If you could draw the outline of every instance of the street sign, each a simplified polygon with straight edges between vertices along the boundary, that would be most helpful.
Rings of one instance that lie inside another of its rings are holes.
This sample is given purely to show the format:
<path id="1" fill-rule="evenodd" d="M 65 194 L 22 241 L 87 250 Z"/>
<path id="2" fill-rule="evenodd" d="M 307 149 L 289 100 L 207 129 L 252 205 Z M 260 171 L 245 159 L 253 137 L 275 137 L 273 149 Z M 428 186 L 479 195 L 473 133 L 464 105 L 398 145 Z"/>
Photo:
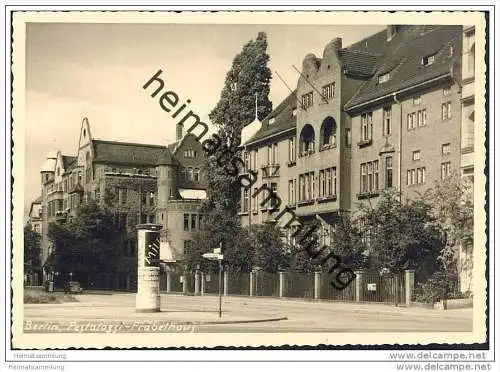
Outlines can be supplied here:
<path id="1" fill-rule="evenodd" d="M 210 260 L 221 260 L 223 259 L 223 255 L 222 254 L 210 253 L 205 253 L 204 255 L 203 253 L 203 258 Z"/>

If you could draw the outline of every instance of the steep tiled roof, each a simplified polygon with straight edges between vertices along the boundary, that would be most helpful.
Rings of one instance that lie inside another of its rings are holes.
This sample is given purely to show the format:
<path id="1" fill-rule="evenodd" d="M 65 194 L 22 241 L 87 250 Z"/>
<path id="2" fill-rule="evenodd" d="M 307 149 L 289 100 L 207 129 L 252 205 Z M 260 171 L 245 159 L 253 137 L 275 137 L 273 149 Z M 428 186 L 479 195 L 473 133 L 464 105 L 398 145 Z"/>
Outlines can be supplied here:
<path id="1" fill-rule="evenodd" d="M 296 92 L 294 91 L 271 112 L 263 121 L 261 127 L 248 142 L 249 144 L 288 129 L 292 129 L 296 127 L 296 116 L 293 115 L 293 111 L 297 106 L 297 101 Z M 269 125 L 269 119 L 274 118 L 274 122 Z"/>
<path id="2" fill-rule="evenodd" d="M 342 63 L 344 71 L 348 74 L 360 76 L 371 76 L 374 74 L 377 60 L 377 56 L 373 54 L 364 51 L 360 51 L 349 49 L 342 49 L 340 52 L 340 56 Z"/>
<path id="3" fill-rule="evenodd" d="M 119 142 L 99 140 L 93 140 L 94 157 L 94 161 L 99 162 L 118 163 L 134 165 L 149 165 L 154 166 L 162 153 L 165 149 L 165 146 L 142 144 Z"/>
<path id="4" fill-rule="evenodd" d="M 72 156 L 62 155 L 62 159 L 63 165 L 65 172 L 67 172 L 72 169 L 74 168 L 77 163 L 77 161 L 76 163 L 77 157 Z"/>
<path id="5" fill-rule="evenodd" d="M 169 149 L 167 148 L 165 148 L 161 153 L 158 159 L 157 160 L 156 165 L 174 165 L 178 163 L 173 157 Z"/>
<path id="6" fill-rule="evenodd" d="M 349 100 L 345 106 L 347 110 L 366 101 L 372 100 L 397 91 L 403 88 L 415 85 L 449 73 L 454 62 L 460 59 L 460 36 L 462 31 L 461 26 L 416 26 L 406 30 L 399 37 L 392 40 L 393 44 L 388 49 L 373 77 L 365 82 L 355 94 Z M 430 65 L 426 66 L 422 65 L 422 58 L 435 54 L 435 61 Z M 390 76 L 388 81 L 379 84 L 378 77 L 388 72 Z"/>

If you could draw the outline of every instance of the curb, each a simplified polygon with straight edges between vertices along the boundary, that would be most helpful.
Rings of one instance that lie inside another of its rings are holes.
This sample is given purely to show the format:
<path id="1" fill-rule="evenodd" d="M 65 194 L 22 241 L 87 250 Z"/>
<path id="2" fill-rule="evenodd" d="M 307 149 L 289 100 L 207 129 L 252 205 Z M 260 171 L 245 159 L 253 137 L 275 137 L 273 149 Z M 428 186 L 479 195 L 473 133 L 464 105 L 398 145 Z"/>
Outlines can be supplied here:
<path id="1" fill-rule="evenodd" d="M 188 322 L 185 324 L 204 325 L 225 324 L 235 324 L 256 323 L 260 323 L 277 321 L 288 320 L 288 318 L 286 317 L 282 317 L 278 318 L 259 319 L 253 320 L 245 320 L 223 321 L 203 321 L 198 323 Z"/>

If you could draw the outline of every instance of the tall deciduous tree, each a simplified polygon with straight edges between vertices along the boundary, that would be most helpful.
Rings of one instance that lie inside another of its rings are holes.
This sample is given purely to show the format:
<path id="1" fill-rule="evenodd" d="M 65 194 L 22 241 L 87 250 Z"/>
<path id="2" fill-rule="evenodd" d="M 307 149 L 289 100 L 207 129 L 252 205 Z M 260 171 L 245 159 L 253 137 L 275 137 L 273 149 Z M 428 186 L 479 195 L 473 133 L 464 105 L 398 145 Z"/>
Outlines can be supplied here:
<path id="1" fill-rule="evenodd" d="M 251 40 L 244 46 L 242 51 L 234 58 L 232 66 L 226 77 L 225 83 L 219 100 L 216 106 L 209 115 L 210 120 L 217 128 L 217 134 L 226 147 L 209 158 L 205 167 L 205 173 L 207 177 L 207 199 L 203 204 L 201 209 L 204 216 L 204 224 L 207 234 L 205 243 L 208 247 L 218 246 L 221 241 L 229 241 L 231 236 L 237 235 L 240 223 L 237 215 L 240 195 L 240 186 L 237 180 L 237 175 L 230 175 L 223 167 L 230 162 L 232 156 L 241 157 L 239 146 L 242 128 L 253 120 L 255 116 L 255 99 L 257 95 L 258 109 L 258 116 L 261 120 L 271 112 L 272 105 L 268 98 L 270 88 L 271 72 L 267 65 L 269 60 L 267 52 L 267 39 L 265 33 L 260 32 L 255 40 Z M 230 154 L 225 156 L 221 154 L 229 149 Z"/>
<path id="2" fill-rule="evenodd" d="M 33 230 L 29 224 L 24 227 L 24 270 L 25 274 L 33 273 L 40 269 L 40 256 L 41 248 L 40 241 L 41 239 L 40 234 Z"/>
<path id="3" fill-rule="evenodd" d="M 55 249 L 48 261 L 52 271 L 85 273 L 91 277 L 101 272 L 112 272 L 117 263 L 125 236 L 125 232 L 117 228 L 113 213 L 93 203 L 84 204 L 79 208 L 77 216 L 64 224 L 54 223 L 49 224 L 49 238 L 53 243 Z"/>
<path id="4" fill-rule="evenodd" d="M 424 197 L 432 206 L 432 214 L 437 221 L 441 229 L 444 241 L 444 245 L 438 257 L 440 264 L 440 281 L 443 285 L 442 294 L 446 296 L 453 286 L 453 282 L 456 281 L 458 263 L 457 258 L 459 249 L 466 250 L 471 250 L 473 243 L 473 224 L 474 220 L 473 201 L 473 192 L 472 183 L 466 178 L 462 177 L 457 173 L 453 173 L 451 176 L 437 182 L 435 186 L 427 191 Z M 465 262 L 460 262 L 462 270 L 472 273 L 472 251 L 465 255 Z"/>

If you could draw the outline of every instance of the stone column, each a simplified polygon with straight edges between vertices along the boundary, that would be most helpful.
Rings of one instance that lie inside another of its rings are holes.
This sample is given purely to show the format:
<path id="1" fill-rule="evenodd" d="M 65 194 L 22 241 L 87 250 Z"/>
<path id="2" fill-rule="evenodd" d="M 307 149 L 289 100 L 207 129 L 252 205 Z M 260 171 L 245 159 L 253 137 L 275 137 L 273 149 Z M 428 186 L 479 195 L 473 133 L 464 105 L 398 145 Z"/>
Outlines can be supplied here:
<path id="1" fill-rule="evenodd" d="M 414 287 L 414 280 L 415 270 L 405 270 L 405 290 L 406 306 L 409 307 L 411 303 L 411 299 Z"/>
<path id="2" fill-rule="evenodd" d="M 201 294 L 203 297 L 205 290 L 205 276 L 204 272 L 201 272 L 201 286 L 200 291 L 201 289 Z"/>
<path id="3" fill-rule="evenodd" d="M 363 277 L 362 279 L 363 273 L 363 271 L 355 271 L 355 276 L 356 274 L 355 281 L 355 291 L 356 301 L 358 302 L 362 301 L 362 285 Z"/>
<path id="4" fill-rule="evenodd" d="M 250 284 L 250 291 L 249 295 L 252 296 L 254 295 L 254 273 L 255 272 L 251 271 L 249 276 Z"/>
<path id="5" fill-rule="evenodd" d="M 201 290 L 200 289 L 200 274 L 198 270 L 195 273 L 195 296 L 201 295 L 200 294 Z"/>
<path id="6" fill-rule="evenodd" d="M 160 269 L 159 265 L 160 249 L 160 236 L 159 231 L 163 226 L 155 224 L 142 224 L 137 226 L 138 242 L 138 273 L 136 301 L 136 312 L 159 312 L 161 303 L 159 287 L 159 275 Z"/>
<path id="7" fill-rule="evenodd" d="M 279 296 L 280 298 L 284 297 L 285 287 L 284 289 L 285 283 L 285 273 L 283 272 L 279 272 Z"/>
<path id="8" fill-rule="evenodd" d="M 167 270 L 166 277 L 166 291 L 167 293 L 171 292 L 171 273 L 168 271 Z"/>
<path id="9" fill-rule="evenodd" d="M 229 272 L 225 271 L 223 273 L 223 292 L 224 296 L 228 296 L 228 273 Z"/>
<path id="10" fill-rule="evenodd" d="M 315 272 L 314 275 L 314 299 L 320 299 L 320 295 L 321 279 L 321 272 Z"/>

